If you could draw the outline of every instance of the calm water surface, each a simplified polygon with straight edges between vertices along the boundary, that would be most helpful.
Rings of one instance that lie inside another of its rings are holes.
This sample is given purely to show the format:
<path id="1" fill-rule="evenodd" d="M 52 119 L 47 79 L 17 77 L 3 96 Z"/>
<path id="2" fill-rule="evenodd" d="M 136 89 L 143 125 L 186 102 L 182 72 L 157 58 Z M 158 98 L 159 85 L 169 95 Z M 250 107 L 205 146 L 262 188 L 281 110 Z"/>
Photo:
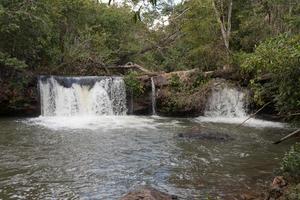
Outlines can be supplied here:
<path id="1" fill-rule="evenodd" d="M 150 185 L 164 191 L 177 195 L 182 199 L 200 199 L 219 196 L 223 199 L 231 199 L 239 193 L 250 191 L 260 191 L 272 178 L 272 173 L 291 143 L 272 146 L 272 142 L 287 133 L 289 129 L 244 127 L 238 128 L 234 125 L 194 121 L 196 120 L 150 117 L 129 117 L 105 117 L 93 119 L 83 117 L 71 120 L 66 118 L 10 119 L 0 119 L 0 199 L 100 199 L 111 200 L 118 199 L 132 189 L 140 185 Z M 198 139 L 181 139 L 176 134 L 188 131 L 191 127 L 202 125 L 207 129 L 231 136 L 235 140 L 221 141 Z"/>

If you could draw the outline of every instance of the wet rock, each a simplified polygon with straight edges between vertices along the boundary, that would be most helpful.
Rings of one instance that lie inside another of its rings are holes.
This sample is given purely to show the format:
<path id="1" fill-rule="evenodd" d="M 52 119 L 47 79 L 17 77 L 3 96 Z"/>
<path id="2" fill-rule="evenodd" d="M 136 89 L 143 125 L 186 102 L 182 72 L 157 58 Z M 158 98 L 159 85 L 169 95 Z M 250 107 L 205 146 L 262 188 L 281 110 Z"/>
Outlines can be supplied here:
<path id="1" fill-rule="evenodd" d="M 176 196 L 165 193 L 157 190 L 151 187 L 142 187 L 130 192 L 120 199 L 123 200 L 177 200 L 178 198 Z"/>
<path id="2" fill-rule="evenodd" d="M 241 195 L 240 194 L 240 199 L 243 200 L 256 200 L 261 198 L 256 197 L 258 196 L 250 193 L 245 193 Z"/>
<path id="3" fill-rule="evenodd" d="M 201 127 L 202 128 L 197 128 L 193 127 L 190 131 L 183 133 L 179 133 L 178 136 L 180 138 L 194 139 L 205 140 L 225 141 L 229 141 L 234 139 L 233 138 L 227 134 L 225 133 L 218 132 L 218 131 L 205 128 Z"/>
<path id="4" fill-rule="evenodd" d="M 280 199 L 280 198 L 284 193 L 284 189 L 285 189 L 287 185 L 287 181 L 282 176 L 279 176 L 275 177 L 271 185 L 269 193 L 267 200 L 273 200 Z"/>

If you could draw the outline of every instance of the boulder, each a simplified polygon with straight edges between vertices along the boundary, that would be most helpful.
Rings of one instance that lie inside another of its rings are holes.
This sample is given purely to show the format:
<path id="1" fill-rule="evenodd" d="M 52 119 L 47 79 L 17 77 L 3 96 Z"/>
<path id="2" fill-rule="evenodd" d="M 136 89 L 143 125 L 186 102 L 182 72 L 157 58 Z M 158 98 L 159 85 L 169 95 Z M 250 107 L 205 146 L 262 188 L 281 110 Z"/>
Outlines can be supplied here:
<path id="1" fill-rule="evenodd" d="M 151 187 L 141 187 L 131 192 L 130 192 L 121 198 L 121 200 L 174 200 L 178 199 L 176 196 L 165 193 Z"/>
<path id="2" fill-rule="evenodd" d="M 280 197 L 284 194 L 284 190 L 285 190 L 287 185 L 287 181 L 285 180 L 283 176 L 276 176 L 273 181 L 271 185 L 270 190 L 268 195 L 267 200 L 275 200 L 280 199 Z"/>

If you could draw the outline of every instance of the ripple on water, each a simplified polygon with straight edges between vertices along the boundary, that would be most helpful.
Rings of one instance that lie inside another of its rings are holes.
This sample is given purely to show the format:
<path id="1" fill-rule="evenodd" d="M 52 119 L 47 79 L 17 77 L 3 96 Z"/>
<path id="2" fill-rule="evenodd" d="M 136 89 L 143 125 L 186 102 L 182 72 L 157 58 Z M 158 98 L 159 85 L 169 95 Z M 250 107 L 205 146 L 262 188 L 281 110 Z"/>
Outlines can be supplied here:
<path id="1" fill-rule="evenodd" d="M 96 199 L 113 200 L 117 199 L 138 185 L 150 185 L 179 196 L 183 199 L 200 199 L 209 196 L 229 196 L 247 189 L 246 184 L 252 191 L 261 188 L 262 183 L 270 178 L 272 171 L 278 164 L 280 159 L 289 145 L 283 144 L 279 147 L 272 145 L 271 141 L 281 137 L 288 130 L 245 127 L 237 128 L 232 125 L 210 123 L 200 124 L 218 132 L 224 132 L 235 139 L 222 142 L 201 139 L 189 140 L 180 139 L 176 134 L 188 131 L 191 127 L 199 125 L 199 121 L 183 119 L 152 117 L 120 116 L 104 116 L 97 118 L 77 118 L 73 119 L 57 118 L 43 118 L 12 120 L 0 120 L 0 126 L 2 131 L 0 135 L 0 199 L 11 199 L 13 194 L 25 199 Z M 262 179 L 258 183 L 257 179 Z"/>

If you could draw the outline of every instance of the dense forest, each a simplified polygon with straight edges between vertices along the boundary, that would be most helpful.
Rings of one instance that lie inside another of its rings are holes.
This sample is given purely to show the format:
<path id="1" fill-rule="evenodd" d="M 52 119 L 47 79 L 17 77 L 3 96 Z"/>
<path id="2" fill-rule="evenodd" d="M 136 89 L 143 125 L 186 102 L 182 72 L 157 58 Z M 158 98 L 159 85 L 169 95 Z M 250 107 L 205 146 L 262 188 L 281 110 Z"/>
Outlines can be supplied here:
<path id="1" fill-rule="evenodd" d="M 300 0 L 294 0 L 106 0 L 0 0 L 0 116 L 39 115 L 39 96 L 37 88 L 37 77 L 41 75 L 76 76 L 110 76 L 122 74 L 131 98 L 145 107 L 133 114 L 145 114 L 145 110 L 149 111 L 150 100 L 145 100 L 156 83 L 158 89 L 154 95 L 158 113 L 164 116 L 197 117 L 203 114 L 208 92 L 213 86 L 212 79 L 221 78 L 249 92 L 249 113 L 262 110 L 263 117 L 284 121 L 295 127 L 300 123 Z M 299 199 L 299 191 L 300 145 L 296 143 L 286 155 L 281 163 L 280 174 L 287 173 L 293 184 L 299 184 L 293 190 L 289 199 Z M 131 71 L 119 73 L 111 70 L 128 67 L 137 66 L 142 72 Z M 153 82 L 153 76 L 158 76 L 157 80 L 167 77 L 168 83 Z M 220 139 L 218 135 L 212 139 L 228 140 L 227 136 Z M 248 156 L 242 152 L 241 157 Z"/>
<path id="2" fill-rule="evenodd" d="M 254 101 L 256 105 L 261 106 L 270 101 L 279 115 L 289 118 L 299 116 L 300 108 L 300 94 L 299 90 L 300 78 L 299 60 L 300 56 L 300 4 L 298 0 L 283 1 L 279 0 L 193 0 L 178 2 L 153 1 L 147 2 L 132 1 L 102 3 L 90 0 L 36 0 L 2 0 L 0 6 L 0 36 L 1 89 L 0 98 L 2 103 L 9 101 L 8 105 L 14 107 L 28 103 L 25 97 L 32 95 L 32 91 L 24 91 L 24 87 L 28 87 L 29 81 L 26 76 L 42 74 L 69 74 L 82 75 L 95 74 L 100 69 L 115 65 L 123 65 L 129 62 L 136 63 L 152 71 L 162 71 L 169 72 L 178 70 L 197 69 L 201 71 L 208 71 L 220 69 L 229 69 L 237 71 L 240 79 L 250 87 L 254 93 Z M 160 23 L 167 18 L 167 23 Z"/>

